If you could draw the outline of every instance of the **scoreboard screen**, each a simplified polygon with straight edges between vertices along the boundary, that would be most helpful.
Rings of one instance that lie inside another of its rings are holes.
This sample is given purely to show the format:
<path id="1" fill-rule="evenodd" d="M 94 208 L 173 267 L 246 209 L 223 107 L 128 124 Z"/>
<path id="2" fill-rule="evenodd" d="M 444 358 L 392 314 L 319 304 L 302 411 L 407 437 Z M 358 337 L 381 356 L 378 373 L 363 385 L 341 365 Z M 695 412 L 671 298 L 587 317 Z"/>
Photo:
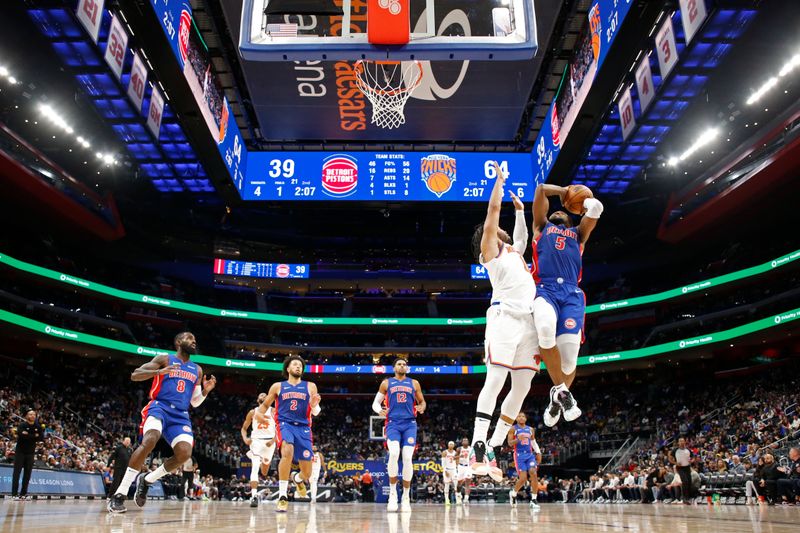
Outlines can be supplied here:
<path id="1" fill-rule="evenodd" d="M 214 264 L 214 274 L 228 275 L 248 277 L 267 278 L 298 278 L 305 279 L 309 277 L 309 264 L 303 264 L 267 263 L 219 259 L 215 259 Z"/>
<path id="2" fill-rule="evenodd" d="M 512 191 L 525 201 L 532 200 L 534 191 L 532 154 L 528 153 L 491 153 L 357 152 L 343 153 L 321 152 L 249 152 L 245 179 L 236 183 L 243 200 L 287 201 L 466 201 L 487 202 L 495 182 L 496 174 L 493 162 L 497 161 L 506 176 L 506 189 Z"/>
<path id="3" fill-rule="evenodd" d="M 471 279 L 476 280 L 488 280 L 489 276 L 485 266 L 478 264 L 472 264 L 470 273 Z M 532 265 L 528 262 L 528 268 L 530 269 Z"/>

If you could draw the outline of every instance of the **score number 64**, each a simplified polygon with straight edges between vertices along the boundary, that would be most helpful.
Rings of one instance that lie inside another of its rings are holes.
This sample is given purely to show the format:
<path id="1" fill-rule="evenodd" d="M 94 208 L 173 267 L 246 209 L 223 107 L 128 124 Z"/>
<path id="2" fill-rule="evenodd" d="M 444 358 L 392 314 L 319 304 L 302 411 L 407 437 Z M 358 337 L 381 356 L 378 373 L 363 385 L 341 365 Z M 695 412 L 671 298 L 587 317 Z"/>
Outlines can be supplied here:
<path id="1" fill-rule="evenodd" d="M 485 161 L 484 166 L 484 173 L 486 178 L 493 181 L 497 176 L 496 170 L 494 165 L 495 161 Z M 507 179 L 511 177 L 510 173 L 508 169 L 508 161 L 499 161 L 498 165 Z M 521 186 L 516 192 L 516 195 L 521 198 L 524 197 L 524 190 Z"/>

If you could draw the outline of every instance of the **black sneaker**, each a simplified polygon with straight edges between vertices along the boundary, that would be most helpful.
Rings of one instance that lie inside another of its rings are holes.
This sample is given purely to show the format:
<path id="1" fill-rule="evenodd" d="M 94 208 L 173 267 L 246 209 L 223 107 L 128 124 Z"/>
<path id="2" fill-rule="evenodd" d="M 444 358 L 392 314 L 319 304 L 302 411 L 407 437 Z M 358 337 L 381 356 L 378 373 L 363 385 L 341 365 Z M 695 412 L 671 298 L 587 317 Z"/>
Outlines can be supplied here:
<path id="1" fill-rule="evenodd" d="M 126 498 L 123 494 L 114 494 L 108 501 L 107 505 L 107 509 L 109 513 L 121 514 L 126 512 L 125 502 Z"/>
<path id="2" fill-rule="evenodd" d="M 137 506 L 141 508 L 146 504 L 147 500 L 147 495 L 150 485 L 145 479 L 145 474 L 141 474 L 137 477 L 136 484 L 136 489 L 134 497 L 134 501 Z"/>
<path id="3" fill-rule="evenodd" d="M 580 417 L 582 413 L 570 391 L 566 390 L 563 390 L 556 395 L 555 401 L 560 404 L 563 412 L 564 420 L 570 422 Z"/>
<path id="4" fill-rule="evenodd" d="M 257 508 L 259 503 L 258 497 L 252 497 L 250 501 L 250 507 L 253 508 Z"/>
<path id="5" fill-rule="evenodd" d="M 486 450 L 486 443 L 482 441 L 478 441 L 473 444 L 473 450 L 475 458 L 475 463 L 483 463 L 485 458 Z"/>

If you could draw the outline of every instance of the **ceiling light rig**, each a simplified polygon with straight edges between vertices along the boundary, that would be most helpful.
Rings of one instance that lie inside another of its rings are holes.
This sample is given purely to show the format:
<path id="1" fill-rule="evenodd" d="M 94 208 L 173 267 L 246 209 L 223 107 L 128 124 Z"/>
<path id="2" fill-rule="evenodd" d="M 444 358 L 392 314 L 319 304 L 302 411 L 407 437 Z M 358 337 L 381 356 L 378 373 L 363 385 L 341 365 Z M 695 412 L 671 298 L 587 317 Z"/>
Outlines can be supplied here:
<path id="1" fill-rule="evenodd" d="M 691 146 L 684 151 L 680 156 L 673 156 L 668 159 L 667 164 L 670 166 L 676 166 L 681 162 L 685 160 L 701 148 L 711 143 L 718 136 L 720 132 L 718 128 L 709 128 L 702 133 Z"/>
<path id="2" fill-rule="evenodd" d="M 780 78 L 784 78 L 800 66 L 800 53 L 793 55 L 793 57 L 783 65 L 777 76 L 772 76 L 757 89 L 746 101 L 747 105 L 751 105 L 757 102 L 767 93 L 777 85 L 778 85 Z"/>
<path id="3" fill-rule="evenodd" d="M 53 107 L 45 103 L 39 104 L 39 112 L 53 124 L 61 129 L 70 135 L 74 135 L 75 131 L 73 127 Z M 97 158 L 103 161 L 104 164 L 110 166 L 119 164 L 114 154 L 109 153 L 97 152 Z M 91 148 L 91 143 L 81 135 L 75 135 L 76 142 L 86 149 Z"/>

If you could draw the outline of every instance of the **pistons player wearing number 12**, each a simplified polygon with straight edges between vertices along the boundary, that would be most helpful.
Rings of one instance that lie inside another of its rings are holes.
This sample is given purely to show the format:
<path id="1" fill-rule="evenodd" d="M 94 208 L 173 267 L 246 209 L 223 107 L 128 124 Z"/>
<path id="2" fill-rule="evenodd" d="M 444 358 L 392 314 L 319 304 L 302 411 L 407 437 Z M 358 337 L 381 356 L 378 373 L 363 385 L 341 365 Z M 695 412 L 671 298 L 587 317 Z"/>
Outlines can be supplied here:
<path id="1" fill-rule="evenodd" d="M 571 189 L 548 184 L 542 184 L 537 187 L 533 202 L 533 258 L 532 273 L 537 285 L 536 297 L 534 301 L 534 315 L 541 355 L 544 360 L 554 385 L 550 392 L 550 402 L 544 414 L 544 422 L 550 428 L 557 423 L 562 413 L 566 421 L 572 421 L 582 414 L 569 389 L 574 379 L 581 339 L 585 308 L 585 297 L 579 286 L 582 270 L 582 255 L 585 245 L 603 210 L 602 202 L 592 197 L 584 199 L 581 212 L 582 218 L 578 226 L 574 226 L 571 218 L 566 212 L 557 210 L 548 217 L 549 205 L 548 196 L 559 196 L 563 205 Z"/>
<path id="2" fill-rule="evenodd" d="M 300 471 L 293 477 L 297 490 L 297 496 L 304 499 L 307 494 L 306 482 L 310 480 L 312 472 L 312 446 L 311 417 L 320 414 L 320 397 L 315 384 L 302 379 L 306 362 L 298 355 L 286 357 L 283 364 L 283 372 L 287 380 L 275 383 L 270 388 L 266 399 L 254 412 L 257 423 L 265 423 L 268 408 L 275 402 L 277 444 L 280 448 L 281 458 L 278 466 L 279 482 L 279 495 L 276 508 L 276 512 L 286 512 L 288 508 L 288 485 L 292 463 L 297 461 Z"/>
<path id="3" fill-rule="evenodd" d="M 413 475 L 413 455 L 417 440 L 417 430 L 416 415 L 425 412 L 426 404 L 418 381 L 407 376 L 409 364 L 403 359 L 396 359 L 394 366 L 394 376 L 382 381 L 372 405 L 373 412 L 386 417 L 385 432 L 389 457 L 387 468 L 390 485 L 389 500 L 387 510 L 392 513 L 398 510 L 397 480 L 399 468 L 398 464 L 402 446 L 403 482 L 402 510 L 406 512 L 410 511 L 410 488 Z"/>

